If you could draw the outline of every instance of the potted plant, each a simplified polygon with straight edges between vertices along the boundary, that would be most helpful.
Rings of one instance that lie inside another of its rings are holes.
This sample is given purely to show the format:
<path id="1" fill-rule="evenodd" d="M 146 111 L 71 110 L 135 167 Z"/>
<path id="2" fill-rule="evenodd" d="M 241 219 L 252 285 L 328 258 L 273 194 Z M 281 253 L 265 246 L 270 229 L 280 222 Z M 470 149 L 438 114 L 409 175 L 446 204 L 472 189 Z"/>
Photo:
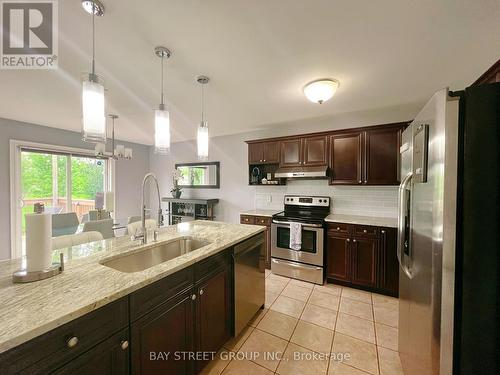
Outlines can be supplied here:
<path id="1" fill-rule="evenodd" d="M 173 182 L 173 188 L 171 191 L 172 196 L 175 198 L 180 198 L 182 193 L 182 189 L 178 186 L 178 180 L 180 179 L 181 175 L 180 171 L 176 169 L 175 169 L 172 174 Z"/>

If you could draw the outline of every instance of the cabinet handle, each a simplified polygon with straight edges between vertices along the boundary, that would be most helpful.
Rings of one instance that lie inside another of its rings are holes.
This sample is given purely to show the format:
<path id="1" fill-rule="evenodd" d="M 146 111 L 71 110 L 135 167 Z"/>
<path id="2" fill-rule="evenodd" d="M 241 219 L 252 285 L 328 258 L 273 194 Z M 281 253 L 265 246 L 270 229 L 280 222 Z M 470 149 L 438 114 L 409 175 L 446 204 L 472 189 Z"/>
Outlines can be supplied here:
<path id="1" fill-rule="evenodd" d="M 68 348 L 72 348 L 76 346 L 78 343 L 78 337 L 74 336 L 67 340 L 67 346 Z"/>
<path id="2" fill-rule="evenodd" d="M 366 228 L 365 230 L 363 230 L 364 233 L 368 233 L 367 232 Z"/>
<path id="3" fill-rule="evenodd" d="M 363 182 L 360 180 L 357 182 L 360 184 Z"/>
<path id="4" fill-rule="evenodd" d="M 353 239 L 353 242 L 356 242 L 356 239 Z"/>
<path id="5" fill-rule="evenodd" d="M 381 233 L 384 234 L 385 234 L 385 230 L 382 230 Z"/>
<path id="6" fill-rule="evenodd" d="M 350 242 L 350 239 L 346 239 L 347 242 Z"/>
<path id="7" fill-rule="evenodd" d="M 263 162 L 266 162 L 266 159 L 264 159 Z"/>
<path id="8" fill-rule="evenodd" d="M 340 227 L 337 227 L 337 231 L 340 231 Z"/>
<path id="9" fill-rule="evenodd" d="M 120 345 L 122 350 L 126 350 L 129 346 L 129 342 L 127 340 L 123 340 L 125 341 L 122 341 Z"/>
<path id="10" fill-rule="evenodd" d="M 193 294 L 191 297 L 192 300 L 196 300 L 196 294 Z"/>
<path id="11" fill-rule="evenodd" d="M 205 294 L 204 293 L 204 291 L 202 288 L 199 293 L 201 295 Z"/>

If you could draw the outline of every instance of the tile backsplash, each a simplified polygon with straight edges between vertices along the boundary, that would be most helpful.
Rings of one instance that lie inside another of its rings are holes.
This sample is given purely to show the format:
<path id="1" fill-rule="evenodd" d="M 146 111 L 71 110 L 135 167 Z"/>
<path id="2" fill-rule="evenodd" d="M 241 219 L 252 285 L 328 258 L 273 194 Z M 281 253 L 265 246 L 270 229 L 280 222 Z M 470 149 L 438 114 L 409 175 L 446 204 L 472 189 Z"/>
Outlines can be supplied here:
<path id="1" fill-rule="evenodd" d="M 258 209 L 283 209 L 283 195 L 297 194 L 298 195 L 306 195 L 329 196 L 331 199 L 331 213 L 383 217 L 397 217 L 397 198 L 398 186 L 330 186 L 326 180 L 289 180 L 286 186 L 259 186 L 255 187 L 255 201 L 254 206 Z"/>

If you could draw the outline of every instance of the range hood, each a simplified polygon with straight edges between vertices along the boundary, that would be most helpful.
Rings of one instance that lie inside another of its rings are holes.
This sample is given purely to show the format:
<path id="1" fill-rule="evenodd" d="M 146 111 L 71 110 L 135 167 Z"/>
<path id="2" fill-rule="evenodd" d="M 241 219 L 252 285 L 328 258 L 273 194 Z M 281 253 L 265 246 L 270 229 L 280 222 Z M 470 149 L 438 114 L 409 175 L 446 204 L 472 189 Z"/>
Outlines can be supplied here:
<path id="1" fill-rule="evenodd" d="M 275 178 L 296 178 L 313 179 L 328 178 L 328 166 L 319 166 L 317 167 L 297 167 L 279 168 L 275 173 Z"/>

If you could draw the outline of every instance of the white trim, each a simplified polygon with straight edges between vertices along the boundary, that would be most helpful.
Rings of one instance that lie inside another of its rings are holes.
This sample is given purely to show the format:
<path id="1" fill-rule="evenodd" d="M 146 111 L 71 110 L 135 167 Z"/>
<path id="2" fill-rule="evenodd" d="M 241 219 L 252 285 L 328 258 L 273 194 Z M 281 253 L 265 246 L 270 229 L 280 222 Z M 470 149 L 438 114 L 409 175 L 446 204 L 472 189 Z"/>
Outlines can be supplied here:
<path id="1" fill-rule="evenodd" d="M 21 237 L 21 218 L 18 214 L 18 204 L 21 192 L 20 185 L 21 157 L 20 148 L 29 148 L 66 153 L 71 154 L 76 154 L 84 156 L 95 157 L 94 150 L 90 149 L 85 149 L 55 145 L 26 141 L 12 139 L 9 141 L 10 151 L 10 160 L 9 164 L 10 172 L 10 222 L 11 248 L 10 255 L 12 260 L 21 257 L 22 253 L 21 245 L 20 241 Z M 105 190 L 110 185 L 113 192 L 115 185 L 115 165 L 114 160 L 107 158 L 106 162 L 108 177 L 105 181 Z M 67 177 L 66 181 L 67 199 L 67 208 L 71 208 L 71 158 L 67 158 Z"/>

